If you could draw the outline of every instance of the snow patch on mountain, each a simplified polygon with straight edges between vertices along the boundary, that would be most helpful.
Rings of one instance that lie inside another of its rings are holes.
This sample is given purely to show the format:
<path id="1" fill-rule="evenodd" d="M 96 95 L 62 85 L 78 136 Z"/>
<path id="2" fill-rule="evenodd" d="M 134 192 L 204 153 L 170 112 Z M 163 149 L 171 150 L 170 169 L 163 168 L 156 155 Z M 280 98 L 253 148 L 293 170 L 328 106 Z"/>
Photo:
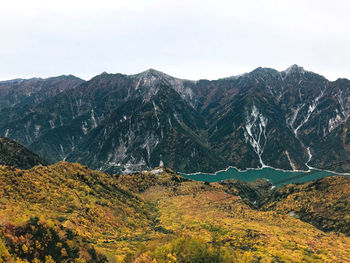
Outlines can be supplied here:
<path id="1" fill-rule="evenodd" d="M 155 147 L 159 144 L 159 140 L 158 140 L 157 136 L 156 136 L 152 134 L 147 134 L 144 140 L 144 142 L 141 146 L 141 148 L 146 149 L 147 155 L 147 159 L 149 164 L 150 162 L 151 154 Z"/>
<path id="2" fill-rule="evenodd" d="M 299 113 L 300 109 L 302 109 L 303 108 L 305 104 L 301 104 L 303 105 L 299 105 L 296 109 L 292 109 L 293 113 L 293 115 L 290 120 L 287 120 L 287 122 L 292 129 L 296 137 L 297 135 L 297 129 L 294 128 L 294 124 Z"/>
<path id="3" fill-rule="evenodd" d="M 285 151 L 285 153 L 287 157 L 291 167 L 293 171 L 296 171 L 297 169 L 296 165 L 295 165 L 291 159 L 288 151 Z"/>
<path id="4" fill-rule="evenodd" d="M 88 125 L 86 121 L 85 120 L 82 124 L 81 128 L 84 135 L 86 135 L 88 132 Z"/>
<path id="5" fill-rule="evenodd" d="M 35 129 L 34 133 L 35 137 L 38 137 L 41 127 L 41 125 L 35 125 Z"/>
<path id="6" fill-rule="evenodd" d="M 291 66 L 286 69 L 287 70 L 285 70 L 281 72 L 285 74 L 286 75 L 282 78 L 284 79 L 289 75 L 293 73 L 296 73 L 305 74 L 305 72 L 306 72 L 304 68 L 299 66 L 295 64 Z"/>
<path id="7" fill-rule="evenodd" d="M 342 117 L 339 114 L 338 110 L 336 110 L 336 117 L 329 119 L 328 126 L 328 131 L 330 132 L 339 126 L 343 121 Z"/>
<path id="8" fill-rule="evenodd" d="M 98 126 L 97 123 L 94 113 L 94 112 L 93 108 L 91 111 L 91 115 L 92 127 L 95 128 Z"/>
<path id="9" fill-rule="evenodd" d="M 311 147 L 307 147 L 307 152 L 309 157 L 307 162 L 305 164 L 308 168 L 310 170 L 314 168 L 308 165 L 312 159 L 312 154 L 310 148 Z"/>
<path id="10" fill-rule="evenodd" d="M 60 153 L 59 154 L 62 160 L 65 161 L 67 156 L 66 155 L 64 151 L 63 145 L 61 144 L 59 144 L 60 148 Z"/>
<path id="11" fill-rule="evenodd" d="M 154 109 L 155 117 L 156 115 L 157 123 L 158 127 L 160 127 L 160 120 L 158 114 L 159 109 L 157 105 L 156 105 L 154 101 L 152 101 Z"/>
<path id="12" fill-rule="evenodd" d="M 342 90 L 339 90 L 336 96 L 337 101 L 340 107 L 340 111 L 337 109 L 335 109 L 335 116 L 329 119 L 328 124 L 328 131 L 329 133 L 343 123 L 347 121 L 350 115 L 350 104 L 349 99 L 344 95 Z"/>
<path id="13" fill-rule="evenodd" d="M 266 128 L 268 121 L 268 119 L 261 113 L 259 111 L 255 105 L 253 105 L 253 106 L 250 113 L 247 112 L 246 118 L 246 122 L 244 134 L 246 142 L 250 144 L 257 155 L 258 155 L 260 163 L 262 167 L 262 168 L 269 167 L 263 163 L 262 156 L 266 143 L 267 140 L 266 135 Z"/>
<path id="14" fill-rule="evenodd" d="M 135 75 L 131 75 L 131 77 L 136 78 L 136 84 L 135 89 L 137 90 L 141 87 L 145 87 L 148 89 L 146 95 L 144 97 L 145 101 L 149 101 L 152 97 L 157 94 L 158 90 L 159 89 L 155 87 L 158 85 L 164 84 L 170 87 L 178 93 L 182 98 L 187 100 L 192 107 L 194 107 L 195 99 L 195 95 L 192 89 L 184 84 L 187 82 L 194 82 L 192 81 L 175 78 L 162 72 L 152 69 L 150 69 Z"/>
<path id="15" fill-rule="evenodd" d="M 49 122 L 51 129 L 54 129 L 55 128 L 55 124 L 54 124 L 53 120 L 49 120 Z"/>
<path id="16" fill-rule="evenodd" d="M 305 117 L 301 122 L 294 130 L 295 135 L 297 136 L 298 131 L 302 126 L 308 122 L 311 116 L 317 107 L 319 103 L 319 100 L 323 97 L 324 93 L 324 90 L 321 90 L 320 94 L 313 100 L 309 106 L 307 113 Z M 303 107 L 305 106 L 304 104 Z M 298 112 L 299 114 L 299 109 Z"/>

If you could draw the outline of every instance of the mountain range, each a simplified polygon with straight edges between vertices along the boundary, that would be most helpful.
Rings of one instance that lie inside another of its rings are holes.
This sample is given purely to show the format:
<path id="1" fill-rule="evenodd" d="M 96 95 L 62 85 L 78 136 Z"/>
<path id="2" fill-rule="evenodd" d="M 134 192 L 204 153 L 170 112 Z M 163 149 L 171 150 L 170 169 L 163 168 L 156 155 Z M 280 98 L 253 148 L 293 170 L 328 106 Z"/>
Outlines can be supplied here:
<path id="1" fill-rule="evenodd" d="M 258 68 L 249 73 L 217 80 L 201 80 L 195 81 L 179 79 L 152 69 L 133 75 L 103 73 L 86 82 L 71 75 L 45 79 L 16 80 L 0 82 L 0 136 L 11 138 L 22 144 L 52 163 L 62 160 L 84 164 L 91 168 L 113 173 L 128 173 L 152 168 L 161 165 L 171 168 L 178 172 L 212 172 L 232 166 L 242 169 L 268 166 L 289 170 L 307 170 L 311 167 L 325 168 L 350 158 L 349 134 L 350 98 L 350 81 L 346 79 L 330 81 L 318 74 L 308 71 L 298 65 L 293 65 L 286 70 L 280 71 L 268 68 Z M 340 172 L 348 172 L 350 168 L 345 165 L 331 168 Z"/>

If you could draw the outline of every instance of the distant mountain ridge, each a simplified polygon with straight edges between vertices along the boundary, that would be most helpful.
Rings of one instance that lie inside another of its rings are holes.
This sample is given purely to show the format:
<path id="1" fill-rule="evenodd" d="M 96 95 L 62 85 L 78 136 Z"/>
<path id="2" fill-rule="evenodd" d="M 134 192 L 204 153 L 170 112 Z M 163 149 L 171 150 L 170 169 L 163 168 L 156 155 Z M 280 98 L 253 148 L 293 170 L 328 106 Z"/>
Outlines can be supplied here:
<path id="1" fill-rule="evenodd" d="M 15 139 L 51 162 L 66 160 L 85 164 L 92 168 L 110 172 L 128 172 L 144 170 L 162 164 L 180 172 L 212 172 L 232 166 L 242 169 L 268 166 L 291 170 L 306 170 L 310 167 L 321 168 L 350 158 L 349 138 L 350 92 L 350 80 L 344 79 L 332 81 L 296 65 L 280 72 L 269 68 L 259 68 L 243 75 L 210 81 L 206 80 L 195 81 L 179 79 L 153 69 L 135 75 L 113 74 L 103 73 L 87 81 L 78 80 L 72 77 L 60 80 L 66 88 L 57 93 L 36 100 L 36 103 L 2 104 L 11 105 L 0 110 L 0 135 Z M 344 166 L 335 169 L 341 172 L 350 171 L 349 167 Z"/>
<path id="2" fill-rule="evenodd" d="M 80 84 L 84 81 L 72 75 L 67 76 L 61 76 L 43 79 L 41 78 L 21 79 L 17 79 L 5 81 L 0 81 L 0 109 L 11 107 L 18 105 L 22 103 L 37 103 L 46 99 L 52 96 L 54 96 L 65 90 Z"/>

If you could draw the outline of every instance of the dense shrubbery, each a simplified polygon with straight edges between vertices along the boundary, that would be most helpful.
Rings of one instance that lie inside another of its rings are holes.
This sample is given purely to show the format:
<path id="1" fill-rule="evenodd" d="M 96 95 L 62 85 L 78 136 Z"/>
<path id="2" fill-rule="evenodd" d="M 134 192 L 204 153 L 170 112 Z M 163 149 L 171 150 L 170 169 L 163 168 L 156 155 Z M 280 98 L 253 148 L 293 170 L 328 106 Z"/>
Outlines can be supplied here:
<path id="1" fill-rule="evenodd" d="M 234 184 L 203 183 L 185 180 L 170 170 L 164 169 L 130 175 L 116 176 L 90 170 L 80 165 L 63 162 L 47 167 L 36 167 L 30 170 L 20 170 L 0 165 L 0 262 L 45 262 L 104 262 L 107 258 L 111 263 L 124 262 L 150 263 L 229 262 L 350 262 L 350 238 L 340 234 L 322 232 L 314 227 L 288 215 L 279 214 L 274 211 L 259 211 L 246 204 Z M 339 220 L 341 214 L 346 215 L 348 202 L 348 188 L 344 189 L 346 180 L 340 178 L 331 178 L 332 185 L 324 187 L 333 191 L 326 196 L 318 197 L 320 185 L 305 185 L 306 189 L 300 189 L 301 194 L 296 195 L 296 186 L 288 194 L 276 197 L 272 206 L 284 212 L 311 204 L 319 204 L 308 206 L 309 212 L 313 210 L 319 215 L 335 210 L 338 222 L 347 222 L 346 216 Z M 323 200 L 336 206 L 331 209 L 320 203 Z"/>
<path id="2" fill-rule="evenodd" d="M 116 177 L 88 169 L 81 165 L 62 162 L 48 167 L 39 166 L 29 170 L 10 169 L 5 166 L 0 166 L 0 225 L 6 225 L 21 229 L 31 217 L 39 217 L 41 222 L 51 227 L 55 225 L 54 230 L 58 233 L 62 232 L 61 226 L 67 231 L 73 228 L 84 244 L 90 243 L 102 250 L 106 247 L 114 249 L 112 257 L 116 254 L 125 254 L 129 247 L 134 246 L 130 240 L 142 240 L 145 232 L 151 232 L 155 218 L 153 206 L 117 183 Z M 27 255 L 20 246 L 7 252 L 15 255 Z M 76 253 L 65 248 L 66 253 Z M 54 253 L 59 253 L 54 249 L 49 250 Z M 53 235 L 52 231 L 47 231 Z M 8 242 L 4 246 L 8 247 Z M 31 246 L 32 250 L 36 246 Z M 30 249 L 26 252 L 30 253 Z"/>
<path id="3" fill-rule="evenodd" d="M 267 199 L 265 204 L 262 208 L 265 210 L 272 210 L 287 214 L 292 211 L 295 216 L 327 232 L 330 231 L 342 232 L 350 237 L 350 178 L 341 176 L 332 176 L 334 177 L 325 178 L 312 182 L 299 185 L 287 185 L 278 189 Z"/>
<path id="4" fill-rule="evenodd" d="M 86 244 L 83 240 L 69 229 L 67 229 L 62 226 L 51 225 L 53 223 L 40 221 L 38 217 L 32 217 L 25 225 L 17 226 L 9 223 L 4 226 L 1 231 L 1 239 L 3 240 L 3 244 L 0 243 L 0 250 L 4 261 L 19 260 L 34 262 L 105 262 L 106 258 L 95 251 L 94 247 Z M 7 249 L 4 249 L 4 244 L 6 244 Z"/>
<path id="5" fill-rule="evenodd" d="M 188 236 L 177 238 L 167 244 L 156 247 L 151 246 L 142 248 L 137 254 L 129 254 L 124 260 L 125 263 L 130 263 L 134 262 L 143 263 L 216 263 L 248 262 L 250 262 L 254 259 L 250 253 L 243 256 L 236 252 L 234 249 L 225 247 L 214 239 L 209 243 L 202 239 Z"/>
<path id="6" fill-rule="evenodd" d="M 225 254 L 218 244 L 210 245 L 203 240 L 189 237 L 183 237 L 173 241 L 173 242 L 168 245 L 163 246 L 156 249 L 154 255 L 158 262 L 167 262 L 172 261 L 182 263 L 187 263 L 194 262 L 192 263 L 211 262 L 225 262 L 224 258 Z"/>

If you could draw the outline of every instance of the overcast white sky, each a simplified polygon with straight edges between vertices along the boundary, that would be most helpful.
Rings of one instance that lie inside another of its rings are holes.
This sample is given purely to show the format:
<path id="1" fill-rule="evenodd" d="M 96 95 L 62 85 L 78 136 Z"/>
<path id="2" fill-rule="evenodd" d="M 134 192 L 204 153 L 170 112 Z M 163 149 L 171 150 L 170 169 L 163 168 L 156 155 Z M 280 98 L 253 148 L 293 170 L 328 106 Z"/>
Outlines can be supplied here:
<path id="1" fill-rule="evenodd" d="M 350 78 L 350 0 L 214 0 L 97 0 L 2 0 L 0 7 L 0 79 L 56 76 L 63 74 L 72 74 L 87 79 L 104 71 L 114 73 L 118 72 L 132 74 L 151 68 L 157 69 L 177 77 L 192 79 L 208 78 L 213 79 L 248 72 L 259 66 L 276 68 L 282 70 L 293 64 L 301 65 L 306 69 L 319 73 L 332 80 L 342 77 Z"/>

